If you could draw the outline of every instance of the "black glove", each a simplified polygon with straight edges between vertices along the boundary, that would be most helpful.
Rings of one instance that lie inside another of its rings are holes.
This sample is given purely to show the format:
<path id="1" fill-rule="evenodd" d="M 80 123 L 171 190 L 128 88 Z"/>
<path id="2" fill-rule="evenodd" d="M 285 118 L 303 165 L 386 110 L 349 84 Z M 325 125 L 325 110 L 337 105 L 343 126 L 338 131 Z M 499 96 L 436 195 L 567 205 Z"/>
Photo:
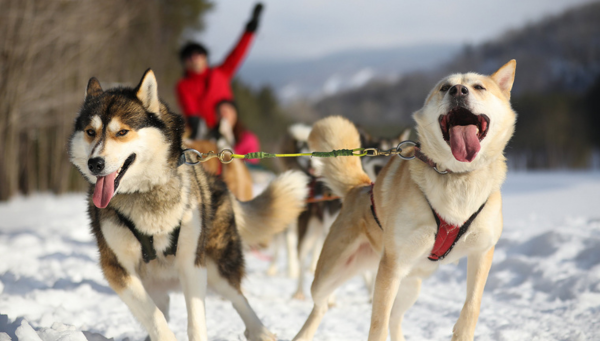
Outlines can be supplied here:
<path id="1" fill-rule="evenodd" d="M 253 11 L 252 16 L 250 20 L 247 24 L 246 27 L 246 31 L 250 32 L 254 32 L 258 29 L 259 20 L 263 7 L 262 3 L 257 3 L 254 8 Z"/>

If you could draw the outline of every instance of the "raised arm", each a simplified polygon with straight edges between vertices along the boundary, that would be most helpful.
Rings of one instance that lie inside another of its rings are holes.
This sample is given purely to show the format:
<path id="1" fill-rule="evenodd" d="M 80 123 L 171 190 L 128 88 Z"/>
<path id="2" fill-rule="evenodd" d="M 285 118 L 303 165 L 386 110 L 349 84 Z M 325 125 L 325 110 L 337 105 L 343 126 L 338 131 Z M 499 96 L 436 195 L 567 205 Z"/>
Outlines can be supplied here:
<path id="1" fill-rule="evenodd" d="M 259 24 L 260 17 L 263 7 L 262 3 L 257 3 L 255 6 L 251 17 L 247 24 L 244 32 L 240 39 L 234 48 L 229 54 L 223 63 L 218 68 L 224 72 L 228 78 L 232 78 L 239 67 L 245 56 L 253 39 Z"/>

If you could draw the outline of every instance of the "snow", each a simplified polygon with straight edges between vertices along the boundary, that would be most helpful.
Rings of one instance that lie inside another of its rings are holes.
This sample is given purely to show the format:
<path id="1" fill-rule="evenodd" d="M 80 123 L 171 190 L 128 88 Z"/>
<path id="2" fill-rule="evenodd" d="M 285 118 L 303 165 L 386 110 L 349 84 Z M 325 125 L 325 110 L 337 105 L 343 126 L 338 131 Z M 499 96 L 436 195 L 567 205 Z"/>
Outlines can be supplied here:
<path id="1" fill-rule="evenodd" d="M 492 268 L 483 297 L 481 313 L 476 331 L 476 340 L 516 341 L 521 340 L 596 340 L 600 338 L 600 219 L 600 173 L 574 172 L 536 172 L 532 173 L 510 173 L 503 188 L 505 229 L 497 247 Z M 0 205 L 0 341 L 13 340 L 27 341 L 144 340 L 146 334 L 104 279 L 98 267 L 98 256 L 94 240 L 89 231 L 85 200 L 82 194 L 62 195 L 39 194 L 29 197 L 19 197 Z M 419 300 L 408 312 L 403 322 L 407 340 L 449 340 L 463 303 L 466 287 L 466 263 L 463 259 L 458 265 L 444 266 L 424 283 Z M 279 259 L 281 276 L 267 277 L 268 261 L 252 253 L 247 253 L 248 275 L 243 284 L 244 291 L 260 318 L 280 340 L 290 340 L 300 328 L 312 308 L 311 300 L 301 301 L 290 299 L 295 290 L 295 280 L 284 277 L 284 258 Z M 356 277 L 338 289 L 336 305 L 326 314 L 314 340 L 365 340 L 369 329 L 370 305 L 362 280 Z M 207 326 L 210 340 L 244 340 L 242 322 L 229 303 L 210 293 L 207 299 Z M 185 302 L 180 292 L 171 295 L 171 320 L 169 324 L 179 340 L 187 340 Z"/>

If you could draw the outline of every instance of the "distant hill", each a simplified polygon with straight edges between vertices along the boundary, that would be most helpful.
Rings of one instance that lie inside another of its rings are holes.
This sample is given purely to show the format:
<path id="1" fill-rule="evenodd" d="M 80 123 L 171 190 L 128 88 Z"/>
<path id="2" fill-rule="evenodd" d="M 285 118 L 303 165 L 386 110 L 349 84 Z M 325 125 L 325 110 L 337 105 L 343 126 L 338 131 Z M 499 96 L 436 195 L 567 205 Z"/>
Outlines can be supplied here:
<path id="1" fill-rule="evenodd" d="M 465 47 L 449 61 L 432 71 L 409 73 L 392 82 L 370 82 L 361 87 L 329 96 L 318 101 L 311 107 L 317 117 L 335 114 L 343 115 L 357 122 L 369 125 L 391 123 L 402 125 L 412 125 L 411 114 L 421 106 L 428 92 L 438 79 L 450 73 L 472 71 L 489 74 L 511 59 L 517 59 L 517 72 L 512 98 L 528 94 L 541 95 L 555 93 L 563 93 L 581 95 L 588 90 L 600 74 L 600 3 L 596 2 L 569 10 L 559 15 L 547 18 L 517 30 L 513 30 L 496 39 L 480 45 Z"/>
<path id="2" fill-rule="evenodd" d="M 272 62 L 267 61 L 246 63 L 240 71 L 240 76 L 243 81 L 255 88 L 268 84 L 277 90 L 278 97 L 287 103 L 299 98 L 309 98 L 314 99 L 360 87 L 375 79 L 394 81 L 406 73 L 447 62 L 460 51 L 460 46 L 445 44 L 429 44 L 373 50 L 353 50 L 340 52 L 323 57 L 304 61 Z"/>

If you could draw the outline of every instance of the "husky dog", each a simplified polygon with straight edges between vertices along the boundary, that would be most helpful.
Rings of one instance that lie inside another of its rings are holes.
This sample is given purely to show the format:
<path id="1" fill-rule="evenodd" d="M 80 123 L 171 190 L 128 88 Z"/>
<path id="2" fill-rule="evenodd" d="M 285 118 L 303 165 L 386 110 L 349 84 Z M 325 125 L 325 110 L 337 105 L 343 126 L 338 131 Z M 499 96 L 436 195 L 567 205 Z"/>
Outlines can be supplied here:
<path id="1" fill-rule="evenodd" d="M 90 79 L 84 104 L 75 123 L 75 128 L 70 140 L 70 160 L 90 183 L 88 212 L 100 252 L 100 264 L 107 281 L 146 329 L 151 340 L 175 340 L 174 334 L 168 327 L 169 291 L 181 288 L 185 297 L 188 316 L 188 334 L 190 340 L 207 340 L 204 300 L 207 286 L 231 301 L 246 326 L 245 336 L 250 340 L 275 340 L 274 336 L 264 327 L 242 294 L 241 283 L 244 273 L 242 242 L 257 243 L 282 230 L 297 217 L 304 208 L 307 180 L 302 172 L 288 172 L 275 179 L 260 196 L 249 202 L 239 203 L 229 192 L 223 182 L 204 171 L 202 166 L 182 164 L 182 135 L 185 123 L 181 116 L 173 113 L 158 98 L 156 79 L 152 71 L 148 69 L 136 88 L 119 88 L 103 91 L 97 79 Z"/>
<path id="2" fill-rule="evenodd" d="M 451 75 L 441 80 L 429 94 L 422 108 L 414 114 L 421 145 L 412 149 L 419 160 L 405 161 L 398 157 L 392 158 L 378 176 L 374 186 L 357 158 L 343 157 L 323 159 L 323 175 L 332 190 L 343 198 L 343 206 L 324 243 L 311 289 L 315 307 L 294 340 L 311 340 L 328 307 L 327 298 L 334 289 L 357 272 L 378 267 L 374 292 L 369 341 L 385 341 L 389 330 L 392 340 L 404 340 L 401 325 L 404 313 L 417 301 L 422 279 L 428 277 L 442 264 L 452 263 L 465 256 L 468 260 L 466 301 L 454 327 L 452 340 L 473 340 L 483 292 L 491 264 L 495 245 L 502 231 L 502 220 L 500 187 L 505 179 L 507 168 L 503 151 L 514 131 L 516 116 L 509 102 L 517 63 L 513 59 L 490 76 L 471 73 Z M 310 148 L 316 150 L 351 149 L 360 145 L 359 135 L 353 124 L 341 117 L 328 117 L 316 123 L 309 138 Z M 405 148 L 406 157 L 411 154 L 410 148 Z"/>
<path id="3" fill-rule="evenodd" d="M 310 268 L 313 272 L 325 237 L 341 208 L 341 200 L 333 196 L 330 189 L 317 179 L 314 173 L 315 167 L 318 168 L 319 160 L 315 158 L 282 158 L 282 167 L 286 170 L 298 170 L 303 172 L 311 179 L 309 185 L 309 201 L 306 206 L 306 210 L 300 214 L 294 228 L 286 229 L 286 241 L 288 260 L 288 271 L 291 277 L 298 277 L 297 289 L 292 298 L 304 299 L 304 280 L 307 267 L 307 259 L 312 253 Z M 282 153 L 304 153 L 309 152 L 308 139 L 312 126 L 299 123 L 290 126 L 282 144 Z M 269 274 L 274 273 L 276 262 L 275 256 Z"/>
<path id="4" fill-rule="evenodd" d="M 318 158 L 281 158 L 284 170 L 301 170 L 311 178 L 309 201 L 307 208 L 299 217 L 297 223 L 297 236 L 289 236 L 295 232 L 293 228 L 288 229 L 285 233 L 288 258 L 288 271 L 291 277 L 298 277 L 297 291 L 293 294 L 293 298 L 304 299 L 304 281 L 307 259 L 311 253 L 312 257 L 309 269 L 314 272 L 323 243 L 331 225 L 336 218 L 341 208 L 341 200 L 332 194 L 331 190 L 322 182 L 317 180 L 322 164 Z M 290 126 L 282 144 L 282 153 L 305 153 L 310 151 L 308 144 L 308 138 L 312 129 L 309 125 L 299 123 Z M 383 138 L 373 137 L 363 129 L 359 129 L 360 134 L 361 146 L 367 148 L 376 148 L 380 150 L 386 150 L 397 146 L 399 142 L 408 139 L 410 132 L 409 128 L 396 138 Z M 373 181 L 389 159 L 385 157 L 363 157 L 361 160 L 363 168 Z M 364 272 L 365 283 L 371 295 L 373 281 L 371 272 Z M 269 270 L 269 274 L 274 274 L 276 270 L 276 257 L 274 257 L 273 262 Z M 293 242 L 297 239 L 297 250 Z M 328 301 L 333 304 L 333 297 Z M 290 257 L 297 257 L 297 263 L 294 259 Z M 275 249 L 276 255 L 279 249 Z"/>

